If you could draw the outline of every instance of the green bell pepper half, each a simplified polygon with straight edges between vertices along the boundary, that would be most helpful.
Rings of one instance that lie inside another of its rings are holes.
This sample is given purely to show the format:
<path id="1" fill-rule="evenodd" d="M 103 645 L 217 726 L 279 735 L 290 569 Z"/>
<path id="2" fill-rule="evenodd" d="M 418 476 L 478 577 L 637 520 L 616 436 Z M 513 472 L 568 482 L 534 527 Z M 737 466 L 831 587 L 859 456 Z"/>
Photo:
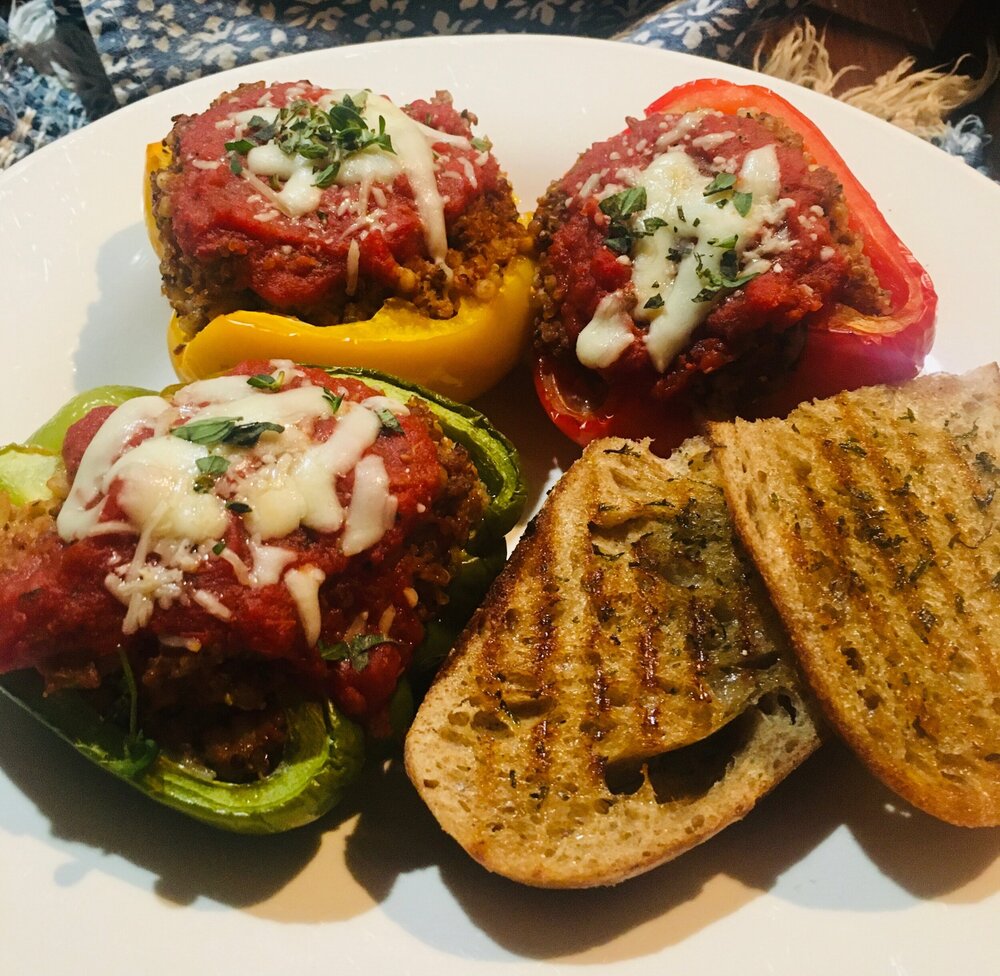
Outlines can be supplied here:
<path id="1" fill-rule="evenodd" d="M 0 676 L 0 690 L 93 762 L 160 803 L 217 828 L 244 834 L 267 834 L 285 831 L 315 821 L 333 807 L 363 768 L 365 745 L 363 732 L 328 703 L 303 703 L 287 711 L 289 738 L 281 762 L 269 776 L 253 784 L 219 783 L 210 771 L 189 762 L 180 763 L 156 749 L 155 743 L 102 717 L 81 695 L 69 690 L 45 696 L 40 676 L 28 670 Z M 425 640 L 414 652 L 416 673 L 428 673 L 442 660 L 507 557 L 504 536 L 518 521 L 526 497 L 516 449 L 475 409 L 377 372 L 364 369 L 326 369 L 327 374 L 357 377 L 386 395 L 405 402 L 414 396 L 422 398 L 447 435 L 467 448 L 490 497 L 487 508 L 448 590 L 449 601 L 440 617 L 428 623 Z M 70 426 L 98 406 L 113 405 L 153 392 L 135 387 L 107 386 L 78 394 L 23 444 L 0 448 L 0 487 L 16 505 L 47 501 L 53 497 L 47 483 L 61 465 L 60 448 Z M 414 712 L 414 692 L 404 676 L 391 705 L 392 727 L 401 738 Z"/>

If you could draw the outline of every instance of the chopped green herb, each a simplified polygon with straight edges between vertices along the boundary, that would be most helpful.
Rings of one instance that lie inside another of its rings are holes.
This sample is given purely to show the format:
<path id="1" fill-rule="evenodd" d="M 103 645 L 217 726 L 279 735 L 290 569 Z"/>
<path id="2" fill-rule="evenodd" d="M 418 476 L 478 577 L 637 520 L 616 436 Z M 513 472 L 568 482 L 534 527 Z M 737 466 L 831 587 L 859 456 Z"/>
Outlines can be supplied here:
<path id="1" fill-rule="evenodd" d="M 612 219 L 624 219 L 644 209 L 648 203 L 645 187 L 631 187 L 616 194 L 606 197 L 599 204 L 599 208 L 604 214 Z"/>
<path id="2" fill-rule="evenodd" d="M 369 664 L 369 652 L 376 647 L 386 643 L 398 643 L 384 634 L 360 634 L 348 639 L 329 645 L 319 642 L 318 647 L 319 653 L 324 660 L 332 662 L 348 660 L 355 671 L 362 671 Z"/>
<path id="3" fill-rule="evenodd" d="M 343 395 L 334 395 L 329 389 L 324 389 L 322 395 L 324 399 L 330 405 L 332 413 L 337 413 L 342 403 L 343 399 Z"/>
<path id="4" fill-rule="evenodd" d="M 907 412 L 896 419 L 910 421 L 911 423 L 917 419 L 916 418 L 912 408 L 907 408 Z"/>
<path id="5" fill-rule="evenodd" d="M 229 160 L 229 170 L 235 175 L 240 175 L 244 169 L 240 157 L 234 154 L 231 154 Z"/>
<path id="6" fill-rule="evenodd" d="M 731 249 L 724 252 L 720 258 L 720 268 L 718 272 L 705 264 L 705 256 L 695 252 L 697 266 L 696 273 L 705 287 L 691 300 L 695 302 L 711 301 L 723 292 L 741 287 L 758 276 L 759 272 L 738 274 L 738 255 Z"/>
<path id="7" fill-rule="evenodd" d="M 243 171 L 239 156 L 244 156 L 253 148 L 273 141 L 287 157 L 301 156 L 311 161 L 315 172 L 313 184 L 323 189 L 334 182 L 345 158 L 373 146 L 386 152 L 395 152 L 385 126 L 385 118 L 380 116 L 377 131 L 369 128 L 362 114 L 367 96 L 362 94 L 354 98 L 348 94 L 338 103 L 325 110 L 305 100 L 297 100 L 279 110 L 274 120 L 270 122 L 260 116 L 253 116 L 247 125 L 246 137 L 226 144 L 227 150 L 231 151 L 230 167 L 235 174 Z"/>
<path id="8" fill-rule="evenodd" d="M 200 473 L 215 476 L 220 476 L 227 471 L 230 462 L 224 457 L 217 455 L 208 455 L 208 456 L 197 458 L 195 463 Z"/>
<path id="9" fill-rule="evenodd" d="M 643 225 L 647 234 L 653 234 L 657 230 L 663 227 L 667 226 L 667 222 L 657 216 L 643 219 Z"/>
<path id="10" fill-rule="evenodd" d="M 646 208 L 647 202 L 645 187 L 632 187 L 605 198 L 599 204 L 599 208 L 610 220 L 605 245 L 616 254 L 628 254 L 637 239 L 652 234 L 653 230 L 637 230 L 631 226 L 629 218 Z M 654 221 L 659 218 L 649 218 Z"/>
<path id="11" fill-rule="evenodd" d="M 686 222 L 686 218 L 684 210 L 682 206 L 678 205 L 677 208 L 678 217 L 681 222 Z"/>
<path id="12" fill-rule="evenodd" d="M 713 238 L 708 240 L 708 244 L 729 252 L 735 248 L 738 240 L 738 235 L 735 234 L 727 238 L 722 239 Z"/>
<path id="13" fill-rule="evenodd" d="M 220 555 L 226 548 L 226 543 L 224 540 L 220 540 L 212 547 L 212 551 L 216 556 Z"/>
<path id="14" fill-rule="evenodd" d="M 235 428 L 239 418 L 211 418 L 190 422 L 171 430 L 171 435 L 192 443 L 206 445 L 221 443 Z"/>
<path id="15" fill-rule="evenodd" d="M 404 432 L 397 418 L 389 408 L 382 408 L 375 411 L 382 425 L 383 431 L 393 435 L 398 435 Z"/>
<path id="16" fill-rule="evenodd" d="M 247 378 L 247 384 L 253 388 L 262 390 L 273 391 L 281 388 L 284 378 L 284 374 L 281 370 L 276 376 L 269 374 L 256 374 Z"/>
<path id="17" fill-rule="evenodd" d="M 242 515 L 250 513 L 253 509 L 248 504 L 238 501 L 232 500 L 226 502 L 226 508 L 238 515 Z"/>
<path id="18" fill-rule="evenodd" d="M 845 452 L 853 453 L 861 457 L 867 457 L 867 451 L 856 438 L 852 437 L 846 441 L 839 444 L 839 449 Z"/>
<path id="19" fill-rule="evenodd" d="M 752 192 L 734 191 L 732 198 L 734 206 L 741 217 L 746 217 L 750 210 L 752 205 Z"/>
<path id="20" fill-rule="evenodd" d="M 481 152 L 487 152 L 492 149 L 493 145 L 490 139 L 484 136 L 485 137 L 475 137 L 470 140 L 471 146 Z"/>
<path id="21" fill-rule="evenodd" d="M 262 435 L 267 432 L 281 433 L 285 429 L 283 425 L 265 421 L 263 422 L 255 422 L 237 425 L 223 438 L 223 442 L 242 447 L 252 447 L 256 445 Z"/>
<path id="22" fill-rule="evenodd" d="M 210 455 L 195 459 L 199 474 L 194 481 L 194 491 L 198 493 L 206 493 L 212 490 L 218 477 L 225 473 L 229 466 L 229 462 L 226 458 L 216 455 Z"/>
<path id="23" fill-rule="evenodd" d="M 703 191 L 703 196 L 707 197 L 733 188 L 736 182 L 736 174 L 725 172 L 719 172 Z"/>
<path id="24" fill-rule="evenodd" d="M 664 300 L 661 294 L 658 293 L 651 296 L 646 302 L 643 307 L 647 309 L 653 309 L 662 308 L 664 305 Z"/>
<path id="25" fill-rule="evenodd" d="M 284 426 L 268 422 L 255 422 L 244 424 L 237 423 L 242 418 L 208 418 L 203 420 L 188 423 L 173 429 L 170 434 L 184 440 L 205 446 L 222 443 L 226 443 L 244 447 L 251 447 L 255 445 L 262 434 L 268 431 L 280 432 L 284 430 Z"/>

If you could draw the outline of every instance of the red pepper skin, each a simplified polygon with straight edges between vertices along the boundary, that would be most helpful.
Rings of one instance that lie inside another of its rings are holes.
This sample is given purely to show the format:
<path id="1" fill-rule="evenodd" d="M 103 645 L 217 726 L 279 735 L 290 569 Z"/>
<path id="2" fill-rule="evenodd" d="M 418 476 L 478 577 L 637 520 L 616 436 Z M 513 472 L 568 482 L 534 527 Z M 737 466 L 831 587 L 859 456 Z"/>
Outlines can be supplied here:
<path id="1" fill-rule="evenodd" d="M 917 375 L 932 344 L 937 295 L 926 271 L 894 233 L 873 200 L 817 126 L 775 92 L 762 86 L 737 84 L 719 79 L 701 79 L 676 87 L 647 106 L 646 116 L 658 113 L 682 114 L 704 108 L 732 115 L 745 108 L 775 116 L 802 137 L 806 151 L 820 165 L 831 171 L 842 185 L 851 229 L 864 240 L 864 251 L 882 287 L 889 293 L 890 308 L 884 316 L 868 316 L 846 306 L 835 305 L 811 316 L 805 348 L 794 369 L 777 390 L 753 404 L 754 416 L 783 414 L 803 400 L 878 383 L 901 383 Z M 582 445 L 599 436 L 653 436 L 658 450 L 668 450 L 696 428 L 696 421 L 688 401 L 659 405 L 629 402 L 628 391 L 611 391 L 598 414 L 587 402 L 584 390 L 586 379 L 559 367 L 543 356 L 535 361 L 535 387 L 547 412 L 562 432 Z"/>

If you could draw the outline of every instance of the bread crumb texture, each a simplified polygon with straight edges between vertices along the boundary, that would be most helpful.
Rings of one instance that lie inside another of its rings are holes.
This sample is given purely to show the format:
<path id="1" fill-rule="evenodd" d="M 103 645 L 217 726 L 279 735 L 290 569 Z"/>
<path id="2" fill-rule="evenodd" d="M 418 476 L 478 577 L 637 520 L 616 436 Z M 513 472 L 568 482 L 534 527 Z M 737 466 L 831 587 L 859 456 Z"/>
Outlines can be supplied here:
<path id="1" fill-rule="evenodd" d="M 820 744 L 812 706 L 804 698 L 789 646 L 754 566 L 736 540 L 707 441 L 690 441 L 665 462 L 640 444 L 615 439 L 594 442 L 558 484 L 428 694 L 406 741 L 408 774 L 442 826 L 485 867 L 521 882 L 550 888 L 613 884 L 655 866 L 700 843 L 742 815 Z"/>
<path id="2" fill-rule="evenodd" d="M 898 388 L 875 387 L 800 406 L 787 419 L 715 425 L 711 430 L 727 496 L 740 534 L 758 564 L 789 631 L 808 680 L 833 724 L 874 773 L 914 805 L 955 825 L 1000 825 L 1000 531 L 1000 372 L 992 364 L 961 377 L 931 374 Z"/>

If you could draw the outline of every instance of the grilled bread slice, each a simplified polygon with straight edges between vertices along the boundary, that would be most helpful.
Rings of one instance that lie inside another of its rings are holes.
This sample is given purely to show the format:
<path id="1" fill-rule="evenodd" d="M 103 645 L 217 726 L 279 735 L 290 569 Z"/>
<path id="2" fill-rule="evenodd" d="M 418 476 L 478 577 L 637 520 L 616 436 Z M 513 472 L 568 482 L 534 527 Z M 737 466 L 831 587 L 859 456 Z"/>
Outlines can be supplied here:
<path id="1" fill-rule="evenodd" d="M 947 821 L 965 826 L 1000 825 L 1000 410 L 1000 371 L 992 364 L 962 377 L 931 375 L 897 388 L 875 387 L 800 406 L 787 419 L 715 425 L 711 430 L 728 498 L 740 534 L 754 556 L 791 635 L 807 678 L 835 727 L 877 776 L 917 807 Z"/>
<path id="2" fill-rule="evenodd" d="M 690 440 L 666 462 L 640 444 L 615 439 L 595 442 L 560 481 L 424 700 L 406 741 L 406 770 L 443 828 L 485 867 L 518 881 L 542 887 L 582 887 L 617 883 L 684 852 L 739 818 L 819 745 L 815 706 L 804 698 L 786 638 L 754 568 L 736 540 L 706 441 Z"/>

